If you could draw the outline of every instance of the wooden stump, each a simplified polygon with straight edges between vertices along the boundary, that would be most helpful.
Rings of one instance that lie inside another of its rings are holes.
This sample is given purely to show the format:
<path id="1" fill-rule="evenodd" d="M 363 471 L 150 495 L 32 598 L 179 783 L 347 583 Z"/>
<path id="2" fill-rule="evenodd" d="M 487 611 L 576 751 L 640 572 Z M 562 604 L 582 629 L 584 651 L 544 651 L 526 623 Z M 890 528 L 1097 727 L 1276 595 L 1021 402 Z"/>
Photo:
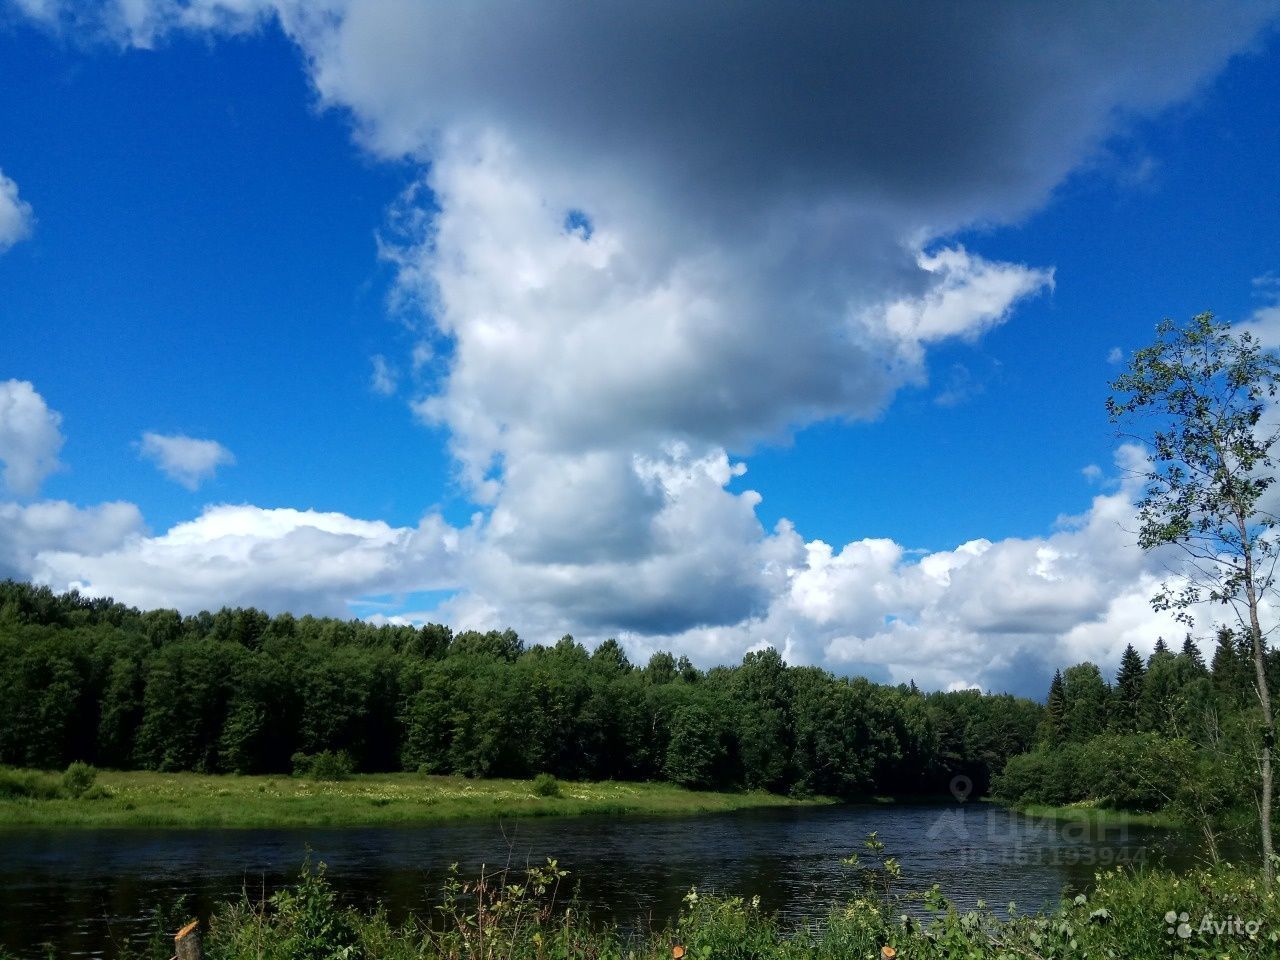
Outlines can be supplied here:
<path id="1" fill-rule="evenodd" d="M 175 935 L 175 960 L 204 960 L 204 954 L 198 920 L 193 920 Z"/>

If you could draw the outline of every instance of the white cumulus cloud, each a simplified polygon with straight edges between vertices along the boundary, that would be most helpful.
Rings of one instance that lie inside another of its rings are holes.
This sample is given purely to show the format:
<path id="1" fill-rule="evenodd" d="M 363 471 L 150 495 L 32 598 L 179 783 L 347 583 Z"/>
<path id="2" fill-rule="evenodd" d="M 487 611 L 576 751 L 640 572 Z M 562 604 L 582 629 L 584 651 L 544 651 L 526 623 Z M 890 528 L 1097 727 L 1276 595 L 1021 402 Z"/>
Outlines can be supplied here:
<path id="1" fill-rule="evenodd" d="M 663 647 L 689 654 L 703 664 L 731 661 L 766 643 L 778 646 L 790 661 L 938 688 L 973 685 L 1035 694 L 1052 668 L 1086 658 L 1113 667 L 1127 642 L 1148 650 L 1158 635 L 1176 639 L 1184 629 L 1148 602 L 1174 559 L 1141 551 L 1131 531 L 1138 489 L 1129 470 L 1139 453 L 1131 447 L 1117 451 L 1117 480 L 1079 516 L 1062 519 L 1053 533 L 1036 537 L 970 541 L 952 548 L 921 553 L 889 539 L 856 540 L 839 547 L 803 538 L 787 520 L 765 533 L 755 513 L 761 499 L 753 491 L 728 492 L 743 469 L 720 453 L 701 457 L 674 447 L 659 458 L 633 463 L 638 480 L 661 501 L 648 526 L 626 550 L 607 544 L 596 557 L 544 540 L 512 545 L 516 532 L 480 518 L 461 530 L 430 514 L 412 528 L 332 513 L 226 505 L 213 507 L 157 536 L 147 535 L 135 506 L 117 503 L 83 511 L 64 503 L 0 504 L 0 575 L 20 575 L 59 588 L 109 596 L 145 607 L 175 607 L 188 612 L 230 604 L 348 616 L 371 597 L 425 590 L 457 591 L 439 609 L 399 620 L 444 620 L 459 628 L 516 625 L 529 640 L 551 641 L 568 631 L 589 643 L 619 635 L 638 658 Z"/>
<path id="2" fill-rule="evenodd" d="M 0 382 L 0 461 L 3 465 L 3 483 L 12 493 L 22 496 L 35 495 L 46 476 L 61 468 L 58 457 L 64 441 L 61 431 L 61 414 L 48 408 L 44 399 L 29 381 L 9 380 Z"/>
<path id="3" fill-rule="evenodd" d="M 34 224 L 34 217 L 32 207 L 20 197 L 17 184 L 0 170 L 0 255 L 15 244 L 29 236 Z"/>
<path id="4" fill-rule="evenodd" d="M 449 572 L 462 535 L 430 516 L 415 528 L 394 528 L 383 522 L 362 520 L 336 513 L 223 505 L 206 508 L 197 519 L 176 525 L 161 536 L 132 536 L 107 544 L 105 549 L 59 549 L 51 544 L 40 551 L 34 564 L 36 579 L 62 589 L 74 588 L 88 594 L 111 596 L 144 607 L 174 607 L 188 612 L 227 605 L 254 605 L 271 611 L 298 610 L 349 616 L 348 603 L 368 594 L 436 588 L 450 585 Z"/>
<path id="5" fill-rule="evenodd" d="M 966 252 L 962 246 L 942 249 L 933 254 L 921 253 L 916 260 L 920 269 L 938 278 L 922 296 L 892 302 L 884 311 L 883 321 L 888 330 L 903 341 L 904 347 L 914 353 L 923 345 L 954 337 L 972 339 L 1006 319 L 1011 308 L 1022 298 L 1054 284 L 1052 269 L 1033 269 L 1014 264 L 990 263 Z"/>
<path id="6" fill-rule="evenodd" d="M 135 505 L 121 502 L 107 503 L 83 509 L 65 501 L 42 501 L 29 504 L 0 503 L 0 578 L 46 579 L 41 555 L 49 551 L 69 551 L 79 556 L 90 557 L 118 546 L 128 539 L 145 531 L 142 516 Z"/>
<path id="7" fill-rule="evenodd" d="M 210 439 L 196 439 L 180 434 L 166 435 L 148 431 L 143 434 L 137 445 L 141 456 L 151 461 L 167 476 L 193 492 L 201 483 L 213 477 L 220 466 L 234 465 L 235 458 L 231 451 L 218 442 Z"/>

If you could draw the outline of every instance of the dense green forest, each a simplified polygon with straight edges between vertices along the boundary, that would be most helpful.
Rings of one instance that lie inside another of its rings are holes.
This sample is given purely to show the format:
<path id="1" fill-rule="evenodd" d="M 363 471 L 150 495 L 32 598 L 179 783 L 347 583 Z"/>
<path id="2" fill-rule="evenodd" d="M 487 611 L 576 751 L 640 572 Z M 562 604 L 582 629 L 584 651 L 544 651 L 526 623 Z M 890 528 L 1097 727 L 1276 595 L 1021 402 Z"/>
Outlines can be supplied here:
<path id="1" fill-rule="evenodd" d="M 996 797 L 1010 803 L 1059 805 L 1086 802 L 1119 809 L 1142 811 L 1167 810 L 1214 832 L 1230 821 L 1255 816 L 1256 765 L 1262 731 L 1249 640 L 1225 627 L 1217 632 L 1215 652 L 1208 664 L 1189 635 L 1176 654 L 1161 639 L 1145 661 L 1131 645 L 1126 648 L 1114 683 L 1107 683 L 1096 665 L 1085 662 L 1053 676 L 1035 749 L 1012 758 L 993 786 Z M 1273 689 L 1280 676 L 1280 656 L 1272 649 L 1267 654 L 1268 683 Z"/>
<path id="2" fill-rule="evenodd" d="M 359 770 L 526 777 L 543 771 L 567 779 L 666 780 L 691 787 L 756 788 L 801 795 L 942 793 L 957 775 L 969 776 L 979 795 L 1009 758 L 1034 746 L 1044 709 L 1029 700 L 970 692 L 934 693 L 838 677 L 815 667 L 788 667 L 773 648 L 748 654 L 739 666 L 699 670 L 686 659 L 657 652 L 643 668 L 630 663 L 619 643 L 606 641 L 590 653 L 568 636 L 553 646 L 525 646 L 514 630 L 452 633 L 446 626 L 390 626 L 235 609 L 184 617 L 171 610 L 140 611 L 120 604 L 8 581 L 0 586 L 0 763 L 53 769 L 79 760 L 110 768 L 257 773 L 291 771 L 301 755 L 345 750 Z"/>

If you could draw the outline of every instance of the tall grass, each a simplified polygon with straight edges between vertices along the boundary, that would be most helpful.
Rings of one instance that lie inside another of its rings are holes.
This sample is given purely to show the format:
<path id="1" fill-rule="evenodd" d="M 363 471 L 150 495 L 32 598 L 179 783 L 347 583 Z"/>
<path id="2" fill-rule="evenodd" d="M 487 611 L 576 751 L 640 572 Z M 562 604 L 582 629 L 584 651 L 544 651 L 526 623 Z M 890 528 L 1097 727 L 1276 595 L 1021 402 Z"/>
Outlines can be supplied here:
<path id="1" fill-rule="evenodd" d="M 1264 889 L 1254 872 L 1225 867 L 1188 873 L 1108 871 L 1097 874 L 1094 892 L 1066 901 L 1051 912 L 1021 915 L 1012 904 L 1001 917 L 981 905 L 974 911 L 960 911 L 936 889 L 911 899 L 894 894 L 895 862 L 884 856 L 856 862 L 844 905 L 798 929 L 784 925 L 753 901 L 689 892 L 677 921 L 661 929 L 637 932 L 598 922 L 563 895 L 567 874 L 553 861 L 519 874 L 503 870 L 468 882 L 451 873 L 435 915 L 394 924 L 383 910 L 363 911 L 342 905 L 320 867 L 305 867 L 296 885 L 258 902 L 247 898 L 221 907 L 211 919 L 205 942 L 209 960 L 635 960 L 663 960 L 676 949 L 689 960 L 872 960 L 888 945 L 904 960 L 1163 960 L 1167 958 L 1215 958 L 1219 960 L 1272 960 L 1280 955 L 1280 898 Z M 167 960 L 171 942 L 158 938 L 137 954 L 139 960 Z"/>

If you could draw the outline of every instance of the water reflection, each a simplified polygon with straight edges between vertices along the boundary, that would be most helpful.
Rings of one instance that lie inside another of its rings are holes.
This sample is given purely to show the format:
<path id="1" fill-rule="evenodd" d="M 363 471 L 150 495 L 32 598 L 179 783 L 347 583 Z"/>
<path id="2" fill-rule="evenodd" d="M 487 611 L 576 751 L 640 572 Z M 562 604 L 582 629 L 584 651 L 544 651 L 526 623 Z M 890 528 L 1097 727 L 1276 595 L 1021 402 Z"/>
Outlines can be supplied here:
<path id="1" fill-rule="evenodd" d="M 1124 862 L 1187 864 L 1194 854 L 1176 835 L 1144 828 L 1098 830 L 1027 818 L 987 804 L 956 806 L 913 805 L 769 810 L 690 818 L 611 818 L 535 819 L 412 828 L 327 828 L 276 830 L 28 830 L 0 833 L 0 944 L 21 956 L 43 955 L 43 943 L 54 943 L 60 954 L 107 955 L 113 942 L 144 934 L 152 907 L 187 895 L 198 912 L 245 889 L 256 898 L 291 880 L 307 853 L 328 864 L 330 876 L 346 900 L 364 905 L 381 899 L 396 916 L 430 909 L 450 863 L 457 862 L 463 875 L 474 875 L 483 866 L 535 864 L 554 856 L 569 870 L 583 900 L 597 911 L 625 923 L 661 923 L 675 914 L 689 887 L 760 897 L 763 905 L 792 919 L 821 914 L 851 891 L 849 871 L 838 863 L 872 830 L 903 865 L 906 887 L 923 890 L 933 883 L 964 906 L 980 899 L 997 906 L 1016 900 L 1022 910 L 1056 902 L 1064 890 L 1086 888 L 1098 868 Z"/>

